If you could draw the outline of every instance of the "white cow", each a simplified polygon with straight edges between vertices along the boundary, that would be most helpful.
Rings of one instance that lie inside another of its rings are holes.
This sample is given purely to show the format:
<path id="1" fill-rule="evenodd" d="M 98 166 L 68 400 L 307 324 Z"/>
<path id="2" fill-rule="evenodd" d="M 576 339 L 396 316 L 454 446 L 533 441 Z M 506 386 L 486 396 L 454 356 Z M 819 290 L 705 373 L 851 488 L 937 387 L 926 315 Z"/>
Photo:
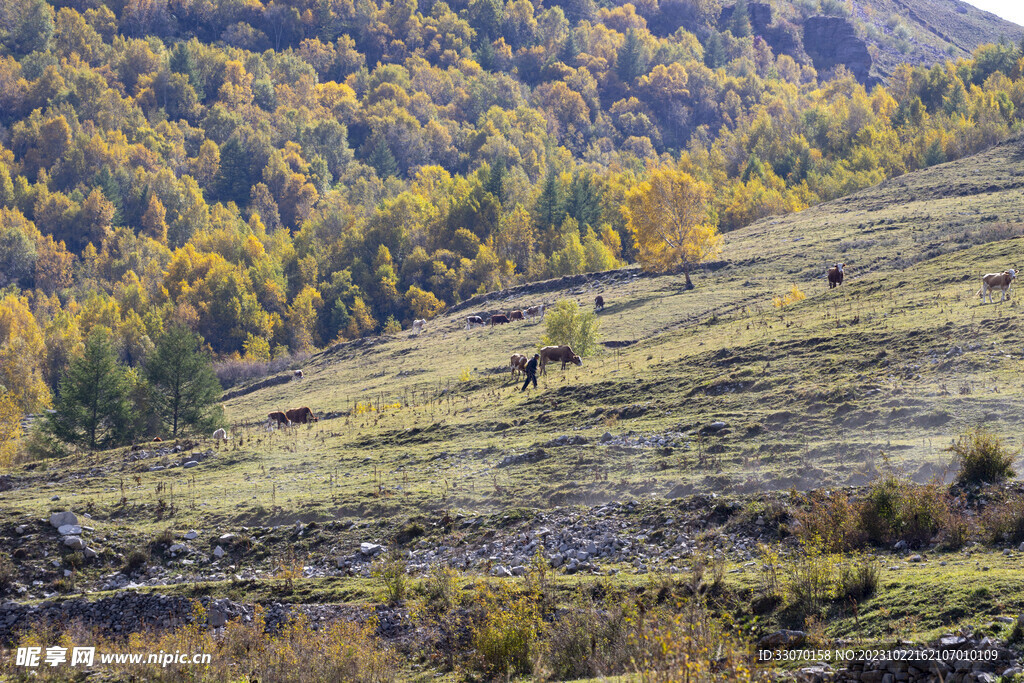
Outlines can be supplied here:
<path id="1" fill-rule="evenodd" d="M 228 441 L 228 436 L 226 430 L 222 428 L 218 428 L 213 434 L 213 439 L 221 441 Z"/>
<path id="2" fill-rule="evenodd" d="M 1001 292 L 1001 302 L 1007 298 L 1009 289 L 1016 276 L 1015 270 L 1011 268 L 1001 273 L 993 273 L 987 274 L 982 277 L 982 285 L 978 292 L 983 302 L 987 296 L 990 303 L 993 303 L 991 294 L 993 290 L 999 289 Z"/>

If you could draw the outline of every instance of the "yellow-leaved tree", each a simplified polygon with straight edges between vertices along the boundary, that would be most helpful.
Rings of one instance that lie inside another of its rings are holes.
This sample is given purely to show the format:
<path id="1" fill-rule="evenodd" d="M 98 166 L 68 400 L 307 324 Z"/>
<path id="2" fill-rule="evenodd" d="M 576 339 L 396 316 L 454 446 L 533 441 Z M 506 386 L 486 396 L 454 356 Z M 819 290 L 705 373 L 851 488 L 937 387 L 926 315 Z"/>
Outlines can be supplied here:
<path id="1" fill-rule="evenodd" d="M 635 187 L 627 194 L 623 210 L 638 250 L 638 259 L 645 269 L 662 272 L 681 267 L 685 275 L 687 288 L 693 287 L 690 274 L 694 267 L 721 252 L 721 239 L 717 227 L 717 216 L 711 207 L 712 191 L 709 185 L 686 173 L 670 167 L 663 167 L 652 170 L 648 179 Z"/>

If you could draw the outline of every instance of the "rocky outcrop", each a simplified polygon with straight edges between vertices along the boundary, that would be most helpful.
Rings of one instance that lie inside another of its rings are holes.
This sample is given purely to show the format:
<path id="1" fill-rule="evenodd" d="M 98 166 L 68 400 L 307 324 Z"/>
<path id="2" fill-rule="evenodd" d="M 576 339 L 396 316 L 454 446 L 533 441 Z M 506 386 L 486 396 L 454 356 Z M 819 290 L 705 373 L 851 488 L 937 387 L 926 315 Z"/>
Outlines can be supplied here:
<path id="1" fill-rule="evenodd" d="M 852 24 L 842 17 L 814 16 L 805 20 L 803 27 L 803 46 L 818 71 L 822 73 L 842 64 L 861 82 L 867 84 L 871 80 L 870 71 L 873 62 L 864 40 L 858 37 Z"/>
<path id="2" fill-rule="evenodd" d="M 761 2 L 749 2 L 746 6 L 752 32 L 756 35 L 764 35 L 772 21 L 772 9 L 770 4 Z M 730 5 L 722 8 L 718 23 L 720 29 L 724 29 L 728 28 L 732 19 L 736 5 Z"/>

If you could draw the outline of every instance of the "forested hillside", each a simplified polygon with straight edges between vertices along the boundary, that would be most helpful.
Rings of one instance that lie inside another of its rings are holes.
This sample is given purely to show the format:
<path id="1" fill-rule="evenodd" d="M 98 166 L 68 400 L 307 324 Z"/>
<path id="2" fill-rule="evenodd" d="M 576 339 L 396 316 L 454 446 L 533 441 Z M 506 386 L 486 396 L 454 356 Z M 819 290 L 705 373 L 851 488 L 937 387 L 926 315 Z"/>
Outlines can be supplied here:
<path id="1" fill-rule="evenodd" d="M 368 334 L 393 331 L 473 294 L 523 280 L 610 268 L 638 254 L 621 206 L 654 166 L 690 174 L 706 191 L 708 216 L 724 231 L 765 216 L 795 211 L 899 174 L 971 153 L 1008 136 L 1024 119 L 1024 62 L 1020 48 L 1007 42 L 977 48 L 973 59 L 895 69 L 887 85 L 868 89 L 841 66 L 819 74 L 785 19 L 773 21 L 770 46 L 745 3 L 723 9 L 715 0 L 650 2 L 612 6 L 581 0 L 552 5 L 521 0 L 416 4 L 415 0 L 258 1 L 117 0 L 57 2 L 9 0 L 0 5 L 0 379 L 7 406 L 29 413 L 49 404 L 62 374 L 93 328 L 108 327 L 123 362 L 141 365 L 166 325 L 177 321 L 200 333 L 215 355 L 261 361 Z"/>

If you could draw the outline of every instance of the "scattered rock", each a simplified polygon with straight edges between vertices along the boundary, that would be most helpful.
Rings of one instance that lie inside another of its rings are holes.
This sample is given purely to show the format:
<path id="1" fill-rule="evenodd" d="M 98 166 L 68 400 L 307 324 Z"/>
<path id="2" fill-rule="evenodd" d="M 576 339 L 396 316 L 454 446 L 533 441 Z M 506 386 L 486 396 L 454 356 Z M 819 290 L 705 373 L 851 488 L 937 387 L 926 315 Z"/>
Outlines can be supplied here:
<path id="1" fill-rule="evenodd" d="M 81 538 L 80 536 L 66 536 L 63 541 L 65 546 L 74 550 L 83 550 L 86 546 L 85 542 Z"/>
<path id="2" fill-rule="evenodd" d="M 55 528 L 59 528 L 66 525 L 74 525 L 78 523 L 77 517 L 73 512 L 68 511 L 64 512 L 56 512 L 51 514 L 49 520 L 50 524 Z"/>
<path id="3" fill-rule="evenodd" d="M 384 547 L 378 544 L 364 542 L 360 544 L 360 553 L 365 556 L 372 557 L 377 555 L 384 551 Z"/>

